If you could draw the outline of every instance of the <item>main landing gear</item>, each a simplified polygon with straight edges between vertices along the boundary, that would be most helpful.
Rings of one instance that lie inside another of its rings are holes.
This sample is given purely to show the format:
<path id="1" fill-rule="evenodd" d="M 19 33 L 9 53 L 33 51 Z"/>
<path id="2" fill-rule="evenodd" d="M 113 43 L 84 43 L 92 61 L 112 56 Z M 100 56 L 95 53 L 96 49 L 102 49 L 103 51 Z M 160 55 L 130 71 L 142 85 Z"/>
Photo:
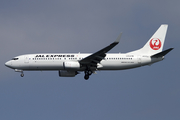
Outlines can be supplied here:
<path id="1" fill-rule="evenodd" d="M 92 73 L 92 71 L 90 70 L 85 70 L 84 72 L 85 74 L 84 79 L 87 80 L 89 79 L 89 77 Z"/>

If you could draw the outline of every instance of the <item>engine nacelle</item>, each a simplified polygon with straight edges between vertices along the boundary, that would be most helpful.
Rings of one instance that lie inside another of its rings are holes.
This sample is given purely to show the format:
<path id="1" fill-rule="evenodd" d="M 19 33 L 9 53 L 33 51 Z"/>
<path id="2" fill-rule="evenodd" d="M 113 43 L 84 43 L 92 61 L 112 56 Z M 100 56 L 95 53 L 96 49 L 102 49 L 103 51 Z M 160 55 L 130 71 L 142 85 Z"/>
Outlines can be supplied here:
<path id="1" fill-rule="evenodd" d="M 62 77 L 73 77 L 78 74 L 77 73 L 76 71 L 72 71 L 60 70 L 59 72 L 59 76 Z"/>
<path id="2" fill-rule="evenodd" d="M 63 65 L 65 70 L 79 69 L 80 67 L 80 66 L 79 62 L 70 61 L 68 62 L 64 62 Z"/>

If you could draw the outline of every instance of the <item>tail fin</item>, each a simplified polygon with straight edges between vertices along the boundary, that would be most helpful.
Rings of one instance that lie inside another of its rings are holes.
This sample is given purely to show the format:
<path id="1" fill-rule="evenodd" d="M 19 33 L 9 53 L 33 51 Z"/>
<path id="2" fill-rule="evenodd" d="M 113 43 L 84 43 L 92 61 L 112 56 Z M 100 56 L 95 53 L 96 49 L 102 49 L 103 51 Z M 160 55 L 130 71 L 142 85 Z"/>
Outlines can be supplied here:
<path id="1" fill-rule="evenodd" d="M 164 44 L 165 39 L 168 26 L 167 24 L 162 24 L 159 28 L 149 40 L 143 47 L 143 48 L 140 49 L 129 53 L 138 54 L 145 54 L 152 55 L 156 54 L 160 52 L 162 52 L 162 51 Z"/>

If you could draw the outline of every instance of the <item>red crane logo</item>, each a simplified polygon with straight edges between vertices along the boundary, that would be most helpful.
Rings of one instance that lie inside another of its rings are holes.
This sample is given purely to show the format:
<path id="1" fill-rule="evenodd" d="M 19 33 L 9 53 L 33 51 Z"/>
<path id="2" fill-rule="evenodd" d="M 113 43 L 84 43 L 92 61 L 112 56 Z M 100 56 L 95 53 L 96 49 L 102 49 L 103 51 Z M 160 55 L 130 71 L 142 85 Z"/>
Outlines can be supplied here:
<path id="1" fill-rule="evenodd" d="M 150 40 L 150 47 L 154 50 L 159 50 L 161 47 L 161 43 L 160 39 L 156 38 L 154 38 Z"/>

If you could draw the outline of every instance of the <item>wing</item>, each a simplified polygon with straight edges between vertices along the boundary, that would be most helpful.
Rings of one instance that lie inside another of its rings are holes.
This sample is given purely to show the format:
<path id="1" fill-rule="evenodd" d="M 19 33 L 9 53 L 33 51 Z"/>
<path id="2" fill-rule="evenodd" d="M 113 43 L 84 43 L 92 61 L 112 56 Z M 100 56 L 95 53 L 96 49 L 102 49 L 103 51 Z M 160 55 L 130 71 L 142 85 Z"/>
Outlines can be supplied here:
<path id="1" fill-rule="evenodd" d="M 92 54 L 85 58 L 79 61 L 80 64 L 83 65 L 88 66 L 97 67 L 97 64 L 101 62 L 101 60 L 105 58 L 107 52 L 110 50 L 119 43 L 122 33 L 120 33 L 116 40 L 111 44 L 108 46 L 102 49 L 97 52 Z"/>

